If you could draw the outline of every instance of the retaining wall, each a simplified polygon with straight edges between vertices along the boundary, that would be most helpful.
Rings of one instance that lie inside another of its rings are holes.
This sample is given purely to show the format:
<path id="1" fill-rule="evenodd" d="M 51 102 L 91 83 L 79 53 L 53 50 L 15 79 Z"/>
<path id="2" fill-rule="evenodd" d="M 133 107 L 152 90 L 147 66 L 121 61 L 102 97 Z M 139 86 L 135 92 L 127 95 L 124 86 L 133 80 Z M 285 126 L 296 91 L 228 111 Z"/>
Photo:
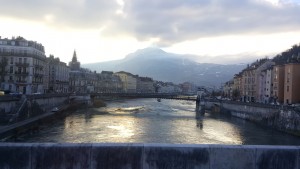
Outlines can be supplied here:
<path id="1" fill-rule="evenodd" d="M 16 143 L 4 143 L 0 145 L 0 168 L 36 169 L 51 168 L 60 169 L 64 168 L 81 169 L 81 168 L 88 169 L 138 169 L 142 168 L 147 169 L 223 169 L 300 169 L 300 146 L 253 146 L 209 145 L 163 144 L 89 144 L 72 144 L 68 143 L 62 144 L 48 143 L 44 144 L 38 143 L 39 144 L 30 143 L 26 144 Z"/>
<path id="2" fill-rule="evenodd" d="M 217 103 L 220 105 L 221 109 L 221 113 L 226 113 L 236 117 L 255 122 L 264 125 L 272 127 L 282 131 L 286 132 L 300 136 L 300 112 L 296 111 L 296 110 L 284 108 L 268 106 L 260 106 L 256 104 L 253 105 L 244 103 L 238 104 L 240 103 L 230 103 L 224 102 L 222 103 Z"/>

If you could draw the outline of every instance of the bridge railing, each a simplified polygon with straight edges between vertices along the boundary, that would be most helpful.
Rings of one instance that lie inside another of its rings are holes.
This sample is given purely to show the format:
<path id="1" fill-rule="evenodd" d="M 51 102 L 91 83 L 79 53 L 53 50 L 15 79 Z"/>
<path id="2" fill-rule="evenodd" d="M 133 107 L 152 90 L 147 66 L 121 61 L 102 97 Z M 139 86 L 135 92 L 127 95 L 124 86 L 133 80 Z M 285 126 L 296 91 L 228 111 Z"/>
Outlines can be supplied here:
<path id="1" fill-rule="evenodd" d="M 189 168 L 210 168 L 214 169 L 223 168 L 254 169 L 300 169 L 300 159 L 299 146 L 270 146 L 248 145 L 207 145 L 167 144 L 142 144 L 136 143 L 130 144 L 126 143 L 122 144 L 109 144 L 85 143 L 77 144 L 65 143 L 61 144 L 49 143 L 2 143 L 0 146 L 0 168 L 84 168 L 88 169 L 105 168 L 131 168 L 135 169 L 140 168 L 150 169 Z"/>

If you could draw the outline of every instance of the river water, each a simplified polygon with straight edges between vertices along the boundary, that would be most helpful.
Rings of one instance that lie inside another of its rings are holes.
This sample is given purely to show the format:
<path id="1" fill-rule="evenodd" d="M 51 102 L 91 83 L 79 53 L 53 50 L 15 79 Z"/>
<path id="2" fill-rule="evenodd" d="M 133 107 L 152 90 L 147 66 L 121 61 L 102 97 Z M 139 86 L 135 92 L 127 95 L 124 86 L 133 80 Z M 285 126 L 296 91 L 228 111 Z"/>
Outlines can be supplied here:
<path id="1" fill-rule="evenodd" d="M 212 114 L 206 113 L 204 117 L 197 120 L 195 117 L 195 102 L 188 101 L 166 100 L 158 102 L 154 99 L 133 99 L 135 100 L 112 101 L 107 103 L 107 107 L 104 108 L 79 110 L 62 119 L 56 120 L 55 122 L 41 126 L 39 131 L 34 133 L 28 133 L 18 137 L 16 142 L 60 142 L 83 143 L 97 142 L 104 143 L 113 143 L 117 142 L 126 143 L 173 143 L 196 144 L 227 144 L 274 145 L 300 145 L 300 137 L 293 136 L 264 127 L 236 118 L 223 116 L 219 114 Z"/>

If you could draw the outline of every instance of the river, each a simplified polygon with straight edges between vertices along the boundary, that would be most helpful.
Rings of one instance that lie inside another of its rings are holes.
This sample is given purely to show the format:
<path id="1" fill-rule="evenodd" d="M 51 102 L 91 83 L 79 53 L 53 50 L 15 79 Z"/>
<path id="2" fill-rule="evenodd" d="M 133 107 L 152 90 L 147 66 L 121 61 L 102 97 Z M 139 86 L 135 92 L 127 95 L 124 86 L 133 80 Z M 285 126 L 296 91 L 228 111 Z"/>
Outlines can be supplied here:
<path id="1" fill-rule="evenodd" d="M 107 107 L 103 108 L 95 108 L 79 110 L 62 119 L 59 119 L 51 123 L 42 125 L 38 132 L 24 134 L 17 138 L 16 142 L 59 142 L 82 143 L 100 142 L 101 143 L 161 143 L 206 144 L 237 144 L 260 145 L 300 145 L 300 137 L 297 137 L 270 129 L 259 125 L 236 118 L 224 116 L 220 114 L 216 114 L 206 113 L 204 117 L 197 120 L 195 117 L 195 102 L 188 101 L 168 100 L 163 100 L 159 103 L 154 99 L 132 99 L 134 100 L 111 101 L 107 103 Z"/>

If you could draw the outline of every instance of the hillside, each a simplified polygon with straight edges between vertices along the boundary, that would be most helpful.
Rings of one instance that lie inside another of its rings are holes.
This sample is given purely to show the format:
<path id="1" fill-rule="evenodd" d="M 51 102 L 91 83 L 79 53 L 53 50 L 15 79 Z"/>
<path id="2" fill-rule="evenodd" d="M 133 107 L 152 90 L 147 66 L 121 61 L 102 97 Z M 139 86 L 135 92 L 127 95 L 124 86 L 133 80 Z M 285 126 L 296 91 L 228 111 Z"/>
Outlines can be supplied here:
<path id="1" fill-rule="evenodd" d="M 176 83 L 181 83 L 186 81 L 193 82 L 199 85 L 212 86 L 218 86 L 233 77 L 233 75 L 243 69 L 246 65 L 226 65 L 206 63 L 198 63 L 194 61 L 188 59 L 183 55 L 168 53 L 160 49 L 156 48 L 147 48 L 145 49 L 137 50 L 137 51 L 126 56 L 124 59 L 115 61 L 103 62 L 83 65 L 83 67 L 100 72 L 104 70 L 111 71 L 125 71 L 142 76 L 152 77 L 154 80 L 168 81 Z"/>

